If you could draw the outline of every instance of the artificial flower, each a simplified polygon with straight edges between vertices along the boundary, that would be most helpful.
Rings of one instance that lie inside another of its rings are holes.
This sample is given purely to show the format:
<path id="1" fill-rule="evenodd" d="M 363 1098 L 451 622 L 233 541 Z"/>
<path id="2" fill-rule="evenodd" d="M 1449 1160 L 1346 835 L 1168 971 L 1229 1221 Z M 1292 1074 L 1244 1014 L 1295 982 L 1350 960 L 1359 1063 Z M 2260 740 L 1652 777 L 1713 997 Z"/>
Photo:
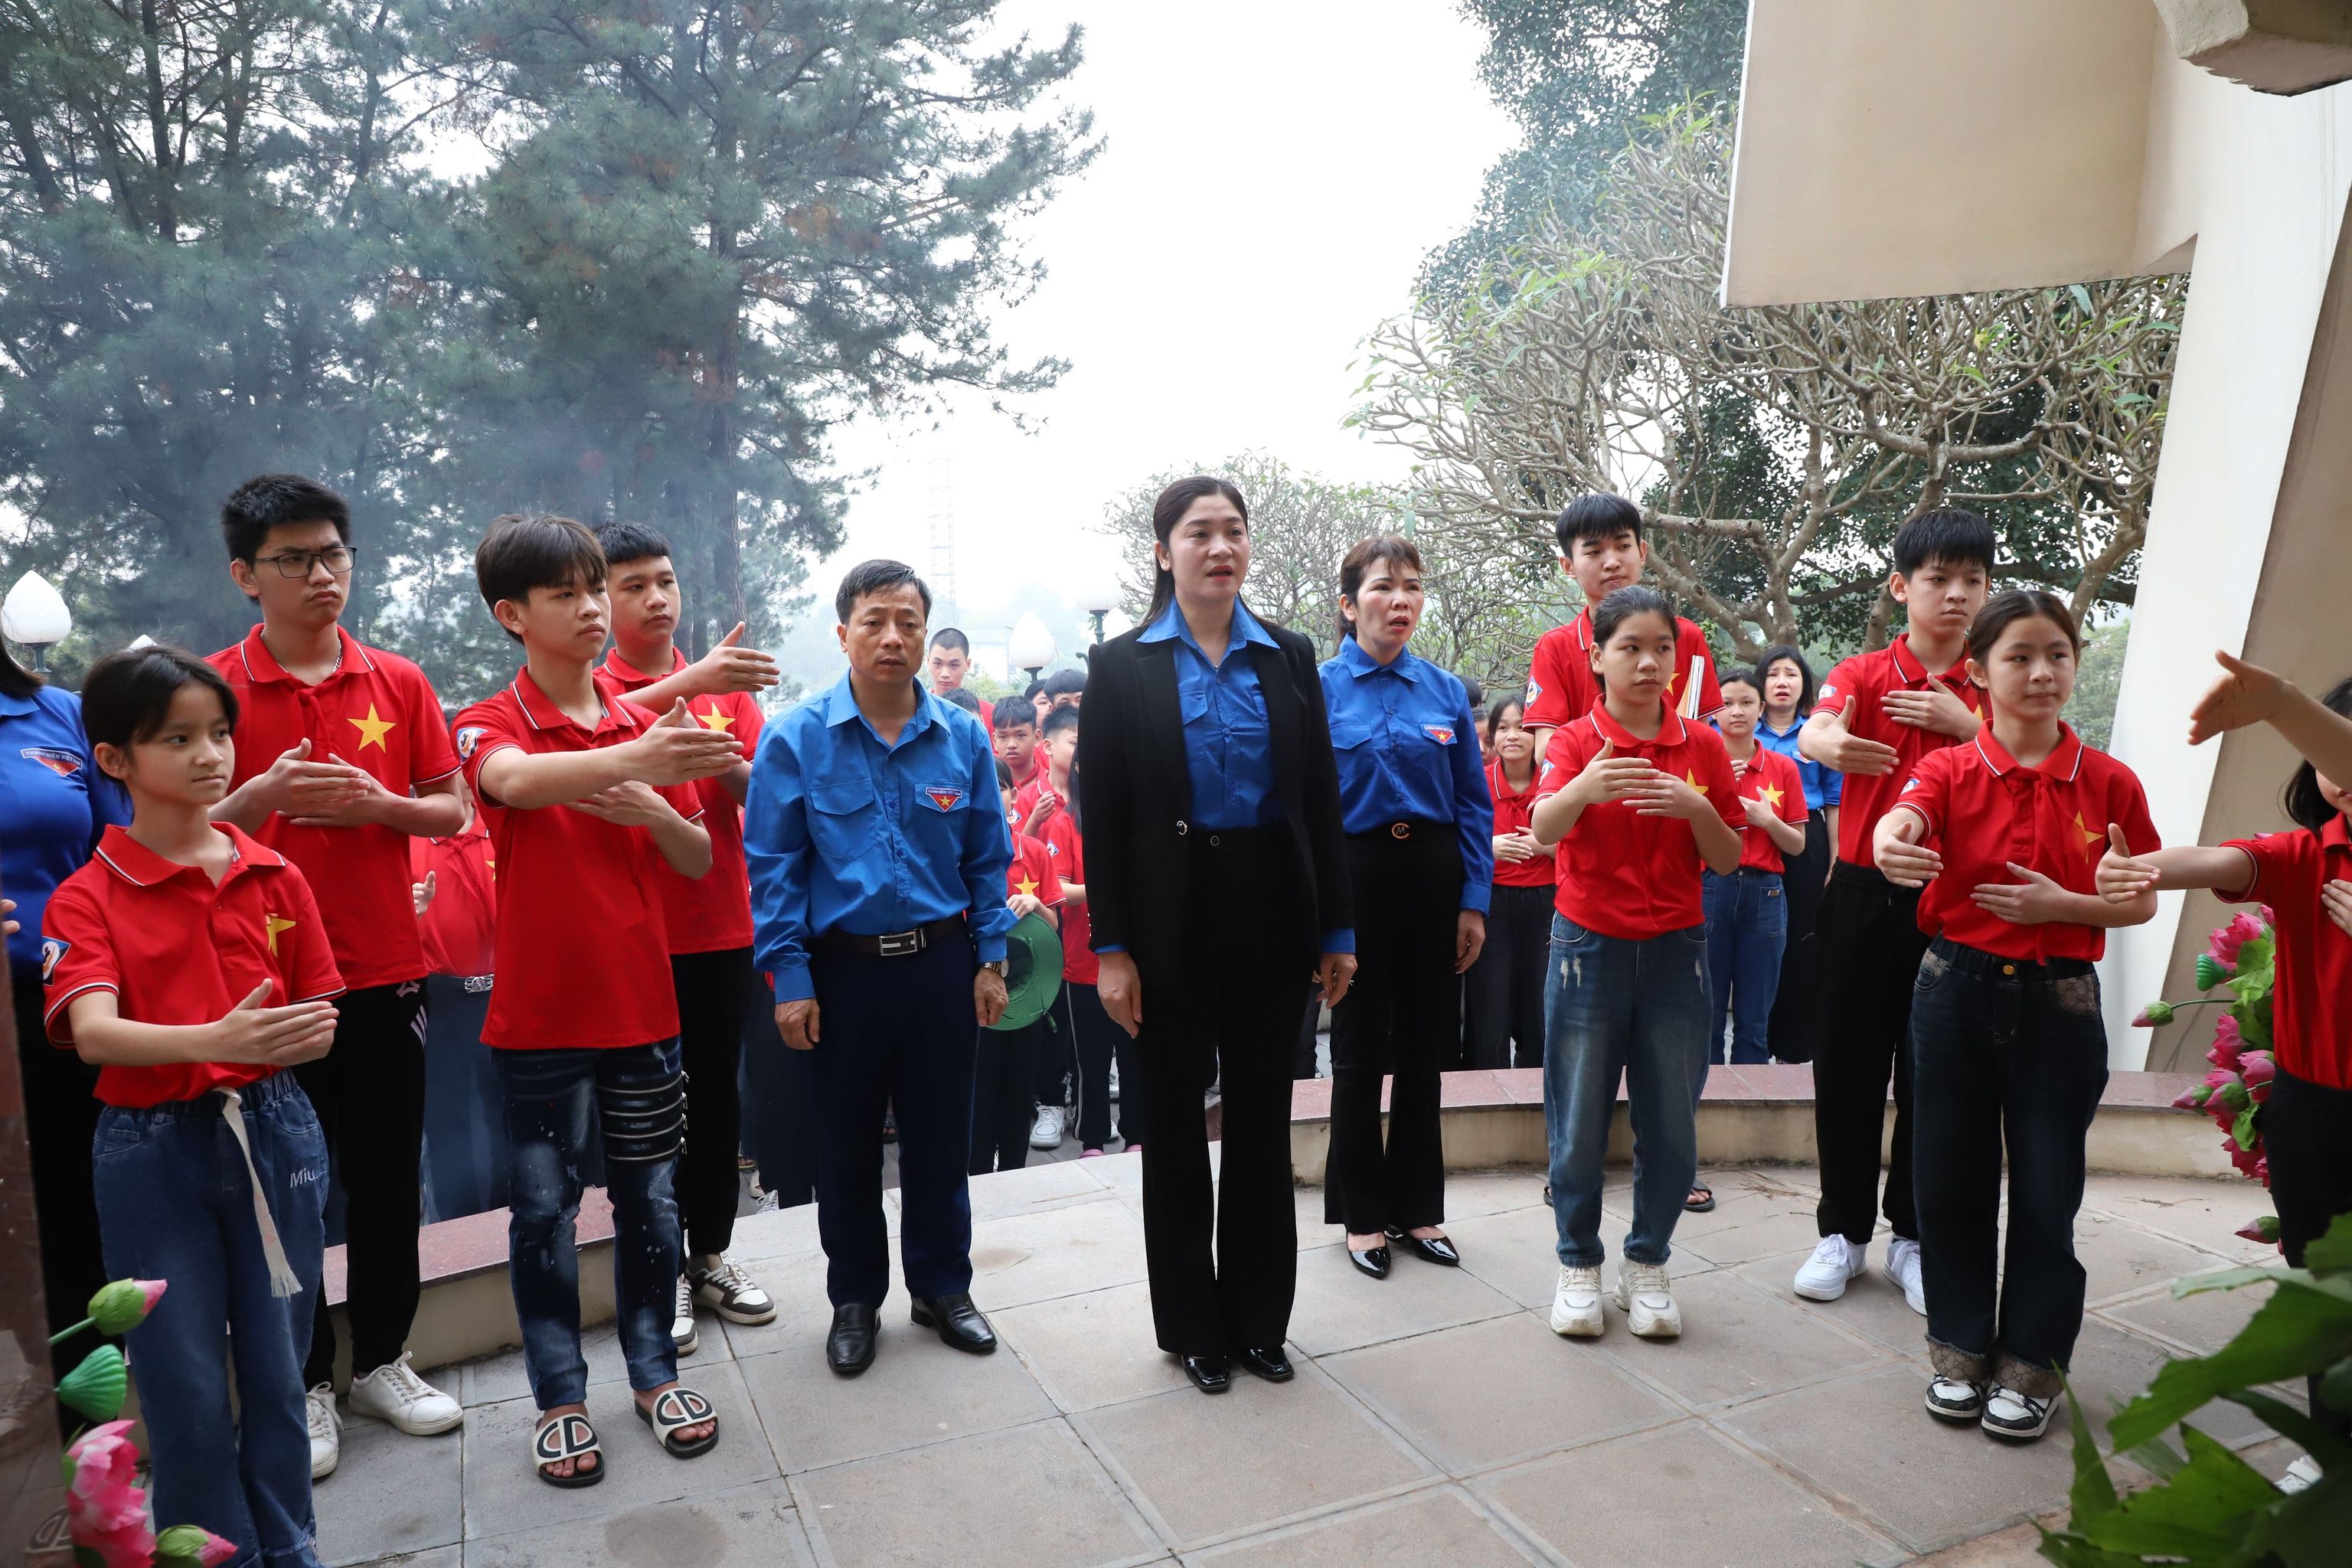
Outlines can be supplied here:
<path id="1" fill-rule="evenodd" d="M 140 1325 L 165 1294 L 166 1281 L 123 1279 L 108 1283 L 93 1295 L 89 1304 L 89 1315 L 103 1333 L 119 1336 Z"/>

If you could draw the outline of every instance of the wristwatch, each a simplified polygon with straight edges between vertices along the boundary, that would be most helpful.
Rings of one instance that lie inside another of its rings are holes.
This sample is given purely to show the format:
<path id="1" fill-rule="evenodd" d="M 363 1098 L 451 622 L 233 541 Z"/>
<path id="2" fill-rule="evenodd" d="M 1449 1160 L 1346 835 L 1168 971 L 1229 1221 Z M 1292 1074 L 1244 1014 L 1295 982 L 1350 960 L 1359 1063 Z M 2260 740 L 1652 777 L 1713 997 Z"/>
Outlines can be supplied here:
<path id="1" fill-rule="evenodd" d="M 1001 980 L 1009 983 L 1009 962 L 1005 960 L 982 962 L 978 966 L 981 970 L 992 973 Z"/>

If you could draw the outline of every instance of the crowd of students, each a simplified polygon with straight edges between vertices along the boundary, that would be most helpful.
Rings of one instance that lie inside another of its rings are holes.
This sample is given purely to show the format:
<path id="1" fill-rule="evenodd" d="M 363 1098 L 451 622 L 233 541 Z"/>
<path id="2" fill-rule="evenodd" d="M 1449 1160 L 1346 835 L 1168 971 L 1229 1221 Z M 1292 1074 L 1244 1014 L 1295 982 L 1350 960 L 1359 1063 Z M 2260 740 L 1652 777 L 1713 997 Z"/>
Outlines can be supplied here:
<path id="1" fill-rule="evenodd" d="M 1667 1267 L 1678 1216 L 1715 1202 L 1699 1176 L 1695 1113 L 1710 1062 L 1813 1062 L 1822 1237 L 1793 1288 L 1832 1301 L 1860 1271 L 1884 1202 L 1889 1275 L 1928 1321 L 1931 1415 L 2021 1440 L 2045 1430 L 2084 1311 L 2072 1231 L 2107 1057 L 2095 972 L 2105 930 L 2150 919 L 2158 888 L 2203 887 L 2271 906 L 2279 931 L 2278 1075 L 2264 1128 L 2289 1260 L 2351 1204 L 2352 1059 L 2339 1010 L 2352 991 L 2352 681 L 2317 700 L 2231 659 L 2193 735 L 2267 721 L 2308 757 L 2286 793 L 2298 832 L 2164 849 L 2136 777 L 2064 723 L 2081 637 L 2065 605 L 2042 592 L 1991 593 L 1995 536 L 1973 513 L 1930 510 L 1897 532 L 1888 585 L 1908 626 L 1820 682 L 1794 647 L 1728 671 L 1643 575 L 1642 516 L 1619 497 L 1584 497 L 1559 518 L 1560 558 L 1587 607 L 1538 642 L 1525 694 L 1494 701 L 1410 650 L 1425 593 L 1412 542 L 1376 535 L 1338 563 L 1341 648 L 1316 668 L 1303 638 L 1248 616 L 1246 503 L 1223 480 L 1182 480 L 1154 509 L 1159 584 L 1145 625 L 1021 694 L 982 705 L 961 633 L 928 630 L 929 592 L 896 563 L 857 567 L 835 601 L 851 676 L 771 724 L 757 700 L 777 673 L 737 632 L 689 661 L 667 542 L 643 526 L 502 517 L 476 552 L 481 597 L 523 656 L 512 681 L 449 718 L 419 667 L 341 626 L 358 547 L 343 501 L 306 479 L 266 475 L 224 506 L 227 568 L 261 615 L 250 636 L 206 658 L 155 646 L 105 656 L 71 700 L 0 666 L 0 725 L 38 726 L 54 827 L 37 859 L 11 842 L 11 954 L 37 952 L 41 1029 L 94 1069 L 88 1079 L 26 1074 L 35 1110 L 88 1129 L 86 1172 L 37 1151 L 53 1294 L 96 1269 L 70 1238 L 95 1228 L 106 1274 L 168 1279 L 172 1290 L 130 1340 L 163 1517 L 205 1523 L 253 1561 L 316 1562 L 310 1487 L 336 1466 L 340 1426 L 320 1266 L 331 1169 L 348 1230 L 351 1406 L 416 1435 L 449 1430 L 464 1412 L 409 1366 L 427 1095 L 499 1107 L 469 1168 L 509 1207 L 511 1284 L 536 1405 L 530 1462 L 551 1486 L 601 1481 L 605 1456 L 586 1412 L 573 1224 L 584 1184 L 612 1197 L 619 1332 L 637 1414 L 669 1454 L 690 1458 L 719 1440 L 713 1405 L 677 1378 L 700 1308 L 756 1326 L 776 1304 L 730 1254 L 741 1152 L 764 1141 L 737 1093 L 765 1057 L 794 1058 L 836 1321 L 825 1353 L 844 1376 L 870 1365 L 887 1268 L 879 1143 L 901 1138 L 903 1254 L 916 1319 L 957 1350 L 995 1348 L 970 1294 L 968 1174 L 1019 1167 L 1034 1147 L 1142 1152 L 1156 1332 L 1204 1393 L 1224 1388 L 1231 1361 L 1279 1383 L 1297 1257 L 1286 1175 L 1292 1043 L 1330 1007 L 1331 1142 L 1325 1209 L 1360 1274 L 1385 1279 L 1396 1253 L 1457 1267 L 1444 1216 L 1438 1075 L 1452 1066 L 1541 1068 L 1559 1269 L 1549 1322 L 1563 1336 L 1682 1331 Z M 1032 917 L 1058 929 L 1063 987 L 1045 1017 L 1003 1031 L 1005 932 Z M 1601 1289 L 1602 1158 L 1621 1079 L 1636 1138 L 1632 1223 L 1612 1290 Z M 1226 1106 L 1223 1202 L 1210 1197 L 1199 1096 L 1221 1074 Z M 427 1061 L 428 1006 L 474 1047 Z M 1889 1080 L 1897 1109 L 1884 1191 L 1879 1153 Z"/>

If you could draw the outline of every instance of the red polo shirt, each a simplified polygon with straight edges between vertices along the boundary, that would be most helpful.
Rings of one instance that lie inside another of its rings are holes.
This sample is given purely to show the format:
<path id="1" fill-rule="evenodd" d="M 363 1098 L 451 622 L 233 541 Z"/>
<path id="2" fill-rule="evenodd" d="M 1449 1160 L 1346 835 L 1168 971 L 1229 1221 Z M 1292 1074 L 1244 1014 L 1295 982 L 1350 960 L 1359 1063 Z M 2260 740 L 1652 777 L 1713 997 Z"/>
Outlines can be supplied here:
<path id="1" fill-rule="evenodd" d="M 307 737 L 312 761 L 340 761 L 362 767 L 400 797 L 459 771 L 438 700 L 425 674 L 406 658 L 362 645 L 339 626 L 341 664 L 317 685 L 306 685 L 284 670 L 271 656 L 257 626 L 240 643 L 209 657 L 236 692 L 240 706 L 232 785 L 240 787 Z M 304 827 L 273 812 L 255 837 L 296 864 L 315 889 L 337 964 L 348 986 L 364 988 L 418 980 L 428 972 L 409 894 L 409 836 L 388 826 Z"/>
<path id="2" fill-rule="evenodd" d="M 432 973 L 471 978 L 493 973 L 495 920 L 495 851 L 484 815 L 478 807 L 473 819 L 462 833 L 446 838 L 412 839 L 411 863 L 412 881 L 422 882 L 431 873 L 436 886 L 435 897 L 418 925 Z"/>
<path id="3" fill-rule="evenodd" d="M 1490 795 L 1494 804 L 1493 836 L 1500 836 L 1529 828 L 1540 776 L 1540 758 L 1538 769 L 1526 792 L 1511 794 L 1499 760 L 1489 763 L 1486 770 Z M 1555 879 L 1555 857 L 1541 854 L 1516 863 L 1496 859 L 1492 885 L 1501 887 L 1554 887 Z"/>
<path id="4" fill-rule="evenodd" d="M 1549 630 L 1538 639 L 1532 655 L 1522 722 L 1529 728 L 1557 728 L 1590 711 L 1601 699 L 1601 690 L 1591 667 L 1591 625 L 1589 606 L 1572 623 Z M 1691 621 L 1676 616 L 1676 669 L 1670 678 L 1669 699 L 1678 713 L 1705 721 L 1712 719 L 1723 703 L 1706 635 Z"/>
<path id="5" fill-rule="evenodd" d="M 1063 975 L 1066 982 L 1095 986 L 1099 981 L 1099 958 L 1090 948 L 1090 916 L 1087 904 L 1063 903 L 1060 930 L 1065 957 Z M 1066 809 L 1055 811 L 1041 825 L 1034 842 L 1042 842 L 1053 862 L 1057 887 L 1066 882 L 1086 883 L 1083 837 Z"/>
<path id="6" fill-rule="evenodd" d="M 2340 814 L 2316 833 L 2302 830 L 2230 841 L 2230 847 L 2242 850 L 2253 863 L 2254 879 L 2236 901 L 2267 903 L 2272 910 L 2277 950 L 2272 1032 L 2277 1066 L 2298 1079 L 2340 1090 L 2352 1089 L 2352 938 L 2335 924 L 2321 903 L 2321 890 L 2329 880 L 2352 879 L 2352 833 Z"/>
<path id="7" fill-rule="evenodd" d="M 1959 743 L 1956 738 L 1894 721 L 1885 711 L 1882 698 L 1895 690 L 1927 691 L 1937 684 L 1952 691 L 1980 717 L 1988 711 L 1982 693 L 1966 676 L 1965 657 L 1939 675 L 1930 675 L 1912 652 L 1906 634 L 1897 636 L 1886 648 L 1849 658 L 1835 667 L 1817 695 L 1816 710 L 1840 713 L 1850 734 L 1895 747 L 1898 755 L 1890 773 L 1879 776 L 1849 772 L 1843 775 L 1839 838 L 1839 858 L 1856 866 L 1874 867 L 1873 847 L 1875 826 L 1922 758 Z"/>
<path id="8" fill-rule="evenodd" d="M 1923 758 L 1905 782 L 1892 808 L 1914 811 L 1928 824 L 1928 843 L 1943 856 L 1943 870 L 1927 883 L 1918 904 L 1920 930 L 1999 956 L 2037 963 L 2056 957 L 2096 961 L 2104 952 L 2105 928 L 2064 922 L 2016 926 L 1978 905 L 1970 895 L 1979 885 L 2018 883 L 2007 868 L 2011 861 L 2047 875 L 2069 891 L 2095 895 L 2095 869 L 2107 847 L 2107 825 L 2120 824 L 2130 852 L 2142 855 L 2161 847 L 2140 784 L 2129 768 L 2105 753 L 2087 747 L 2063 724 L 2059 747 L 2037 767 L 2023 767 L 2003 748 L 1988 721 L 1971 744 L 1940 749 Z"/>
<path id="9" fill-rule="evenodd" d="M 1064 896 L 1055 855 L 1044 840 L 1024 834 L 1013 837 L 1013 858 L 1007 870 L 1007 896 L 1024 894 L 1034 896 L 1048 907 L 1060 904 Z"/>
<path id="10" fill-rule="evenodd" d="M 712 868 L 702 879 L 685 879 L 663 861 L 657 870 L 673 953 L 695 953 L 750 947 L 753 939 L 740 805 L 717 777 L 688 785 L 701 804 L 713 853 Z M 762 712 L 749 692 L 698 695 L 688 701 L 688 710 L 704 727 L 727 732 L 740 743 L 747 758 L 753 753 L 763 721 Z M 596 671 L 597 685 L 607 697 L 628 696 L 660 679 L 635 670 L 613 651 Z M 686 668 L 687 660 L 674 647 L 672 673 Z"/>
<path id="11" fill-rule="evenodd" d="M 667 868 L 647 830 L 613 824 L 563 805 L 498 811 L 490 823 L 498 880 L 493 992 L 482 1040 L 499 1048 L 620 1047 L 668 1039 L 679 1031 L 659 872 Z M 507 689 L 459 714 L 456 739 L 470 785 L 479 794 L 482 763 L 504 749 L 534 754 L 583 752 L 627 743 L 656 721 L 656 715 L 609 696 L 593 731 L 573 721 L 547 698 L 525 668 Z M 690 820 L 703 814 L 693 785 L 661 788 L 675 810 Z"/>
<path id="12" fill-rule="evenodd" d="M 285 858 L 231 826 L 222 824 L 236 856 L 217 887 L 201 868 L 168 861 L 116 825 L 107 827 L 93 859 L 68 877 L 49 900 L 43 919 L 46 1031 L 58 1046 L 72 1045 L 68 1003 L 87 991 L 113 991 L 121 1017 L 152 1025 L 187 1026 L 215 1023 L 267 978 L 274 987 L 264 1005 L 278 1006 L 337 995 L 343 991 L 321 915 L 302 873 Z M 110 1106 L 141 1108 L 194 1099 L 211 1090 L 243 1087 L 273 1075 L 274 1068 L 240 1063 L 184 1063 L 153 1067 L 104 1066 L 99 1075 L 96 1096 Z"/>
<path id="13" fill-rule="evenodd" d="M 1558 847 L 1556 910 L 1571 921 L 1605 936 L 1642 941 L 1703 924 L 1702 862 L 1690 822 L 1675 817 L 1641 815 L 1633 804 L 1618 801 L 1589 805 Z M 1614 743 L 1614 755 L 1643 757 L 1659 769 L 1690 781 L 1736 831 L 1747 831 L 1724 743 L 1714 730 L 1668 711 L 1657 736 L 1645 742 L 1633 737 L 1598 702 L 1585 717 L 1553 731 L 1536 792 L 1538 800 L 1554 794 L 1576 777 L 1606 742 Z"/>
<path id="14" fill-rule="evenodd" d="M 1736 775 L 1736 789 L 1741 798 L 1767 800 L 1782 821 L 1803 828 L 1809 817 L 1801 776 L 1793 761 L 1759 743 L 1746 768 Z M 1786 868 L 1783 852 L 1768 833 L 1751 826 L 1746 835 L 1739 868 L 1780 874 Z"/>

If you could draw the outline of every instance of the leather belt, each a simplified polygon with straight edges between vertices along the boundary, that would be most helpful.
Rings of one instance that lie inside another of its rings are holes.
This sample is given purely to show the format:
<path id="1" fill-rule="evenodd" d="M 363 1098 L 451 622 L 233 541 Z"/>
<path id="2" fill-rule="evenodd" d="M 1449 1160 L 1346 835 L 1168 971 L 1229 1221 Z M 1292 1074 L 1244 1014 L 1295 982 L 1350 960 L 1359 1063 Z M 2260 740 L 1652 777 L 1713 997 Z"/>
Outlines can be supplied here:
<path id="1" fill-rule="evenodd" d="M 961 931 L 965 925 L 965 915 L 959 913 L 903 931 L 867 936 L 835 931 L 826 932 L 815 939 L 814 951 L 837 956 L 845 954 L 873 958 L 887 958 L 916 955 L 935 942 Z"/>

